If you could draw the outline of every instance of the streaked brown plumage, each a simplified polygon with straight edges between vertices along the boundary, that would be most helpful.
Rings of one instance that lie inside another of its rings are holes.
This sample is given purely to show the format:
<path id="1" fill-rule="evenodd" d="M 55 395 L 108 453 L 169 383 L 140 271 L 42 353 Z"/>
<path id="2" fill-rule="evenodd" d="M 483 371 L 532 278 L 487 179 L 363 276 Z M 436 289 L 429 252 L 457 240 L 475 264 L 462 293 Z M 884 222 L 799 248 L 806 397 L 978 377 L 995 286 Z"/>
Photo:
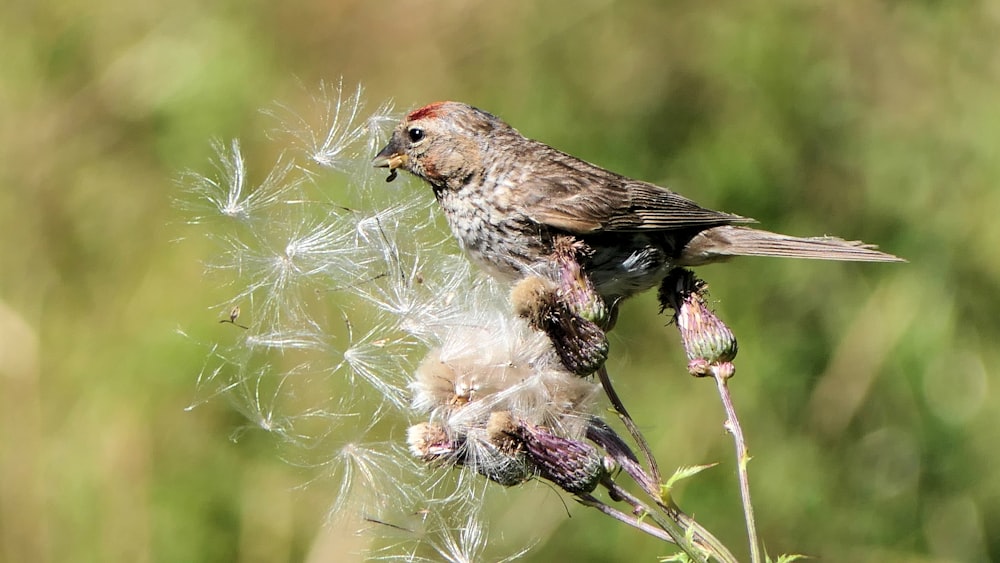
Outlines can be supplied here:
<path id="1" fill-rule="evenodd" d="M 515 281 L 530 274 L 551 254 L 553 238 L 567 233 L 585 242 L 593 251 L 583 266 L 600 293 L 610 302 L 656 286 L 672 267 L 703 265 L 736 256 L 772 256 L 852 261 L 895 262 L 902 260 L 864 243 L 831 237 L 798 238 L 743 226 L 753 219 L 707 209 L 665 188 L 619 175 L 525 137 L 497 117 L 459 102 L 438 102 L 413 111 L 396 127 L 388 144 L 374 159 L 374 166 L 405 170 L 429 182 L 460 245 L 474 261 L 499 277 Z"/>

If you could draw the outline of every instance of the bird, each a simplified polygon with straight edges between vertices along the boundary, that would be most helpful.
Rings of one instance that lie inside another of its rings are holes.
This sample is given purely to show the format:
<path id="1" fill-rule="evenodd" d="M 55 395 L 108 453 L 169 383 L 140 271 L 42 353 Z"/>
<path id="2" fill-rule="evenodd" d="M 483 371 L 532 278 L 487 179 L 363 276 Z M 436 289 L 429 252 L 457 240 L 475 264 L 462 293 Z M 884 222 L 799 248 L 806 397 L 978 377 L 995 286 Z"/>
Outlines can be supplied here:
<path id="1" fill-rule="evenodd" d="M 876 246 L 830 236 L 797 237 L 754 228 L 752 218 L 706 208 L 669 189 L 610 171 L 527 137 L 495 115 L 458 101 L 436 102 L 409 112 L 394 129 L 385 147 L 373 158 L 372 165 L 388 169 L 390 182 L 401 169 L 429 184 L 456 240 L 472 261 L 500 280 L 517 283 L 545 266 L 558 240 L 571 236 L 589 248 L 580 265 L 598 292 L 610 304 L 657 286 L 673 268 L 698 266 L 724 261 L 737 256 L 764 256 L 866 262 L 904 262 L 899 257 L 877 250 Z"/>

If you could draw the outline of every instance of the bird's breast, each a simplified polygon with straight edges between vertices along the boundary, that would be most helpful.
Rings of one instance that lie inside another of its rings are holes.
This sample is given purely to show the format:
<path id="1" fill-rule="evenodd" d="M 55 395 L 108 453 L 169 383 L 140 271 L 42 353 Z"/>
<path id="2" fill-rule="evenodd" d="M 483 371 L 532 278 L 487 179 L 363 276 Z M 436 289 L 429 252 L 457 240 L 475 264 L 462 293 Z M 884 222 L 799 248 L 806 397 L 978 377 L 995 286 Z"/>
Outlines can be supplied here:
<path id="1" fill-rule="evenodd" d="M 543 229 L 518 210 L 512 199 L 510 189 L 500 186 L 488 190 L 480 185 L 468 185 L 457 191 L 441 192 L 438 200 L 453 234 L 462 248 L 475 263 L 497 277 L 511 281 L 523 277 L 537 261 L 548 255 L 552 251 L 547 246 L 547 237 Z"/>

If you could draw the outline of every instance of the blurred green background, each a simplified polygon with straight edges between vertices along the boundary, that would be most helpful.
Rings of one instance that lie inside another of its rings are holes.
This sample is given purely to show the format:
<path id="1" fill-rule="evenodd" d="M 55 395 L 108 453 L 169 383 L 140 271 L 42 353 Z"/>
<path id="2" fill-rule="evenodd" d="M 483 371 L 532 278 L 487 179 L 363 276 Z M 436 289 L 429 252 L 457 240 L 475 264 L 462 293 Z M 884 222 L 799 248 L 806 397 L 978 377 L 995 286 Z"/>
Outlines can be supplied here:
<path id="1" fill-rule="evenodd" d="M 201 270 L 214 249 L 190 233 L 174 203 L 180 171 L 208 169 L 209 138 L 242 138 L 251 161 L 271 162 L 261 109 L 277 100 L 295 107 L 321 79 L 364 84 L 371 107 L 390 96 L 404 109 L 439 99 L 459 99 L 495 112 L 526 134 L 616 171 L 670 186 L 708 206 L 758 218 L 766 228 L 802 235 L 835 234 L 869 241 L 910 260 L 908 265 L 867 265 L 748 259 L 701 269 L 719 309 L 741 339 L 735 393 L 754 456 L 750 473 L 761 532 L 771 554 L 798 551 L 828 561 L 987 561 L 1000 558 L 1000 396 L 997 376 L 1000 303 L 1000 2 L 621 1 L 497 2 L 439 1 L 145 2 L 14 0 L 0 8 L 0 513 L 0 559 L 7 561 L 347 561 L 366 544 L 353 527 L 324 525 L 334 491 L 308 471 L 288 465 L 268 436 L 229 439 L 246 422 L 224 399 L 187 411 L 206 352 L 175 332 L 180 327 L 202 342 L 222 331 L 211 307 L 225 295 Z M 722 462 L 684 485 L 678 500 L 738 553 L 746 554 L 730 444 L 712 384 L 690 378 L 674 331 L 647 294 L 628 303 L 612 343 L 618 388 L 666 466 Z M 530 561 L 649 561 L 669 551 L 661 544 L 540 488 L 503 497 L 489 519 L 501 554 L 537 539 Z"/>

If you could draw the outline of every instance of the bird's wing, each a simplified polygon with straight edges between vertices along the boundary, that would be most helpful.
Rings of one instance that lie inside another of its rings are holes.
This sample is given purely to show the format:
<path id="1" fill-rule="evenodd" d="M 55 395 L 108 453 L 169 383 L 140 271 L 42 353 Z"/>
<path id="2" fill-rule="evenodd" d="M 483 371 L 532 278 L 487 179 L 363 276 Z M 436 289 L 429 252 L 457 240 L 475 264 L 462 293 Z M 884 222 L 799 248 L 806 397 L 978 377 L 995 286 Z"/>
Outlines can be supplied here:
<path id="1" fill-rule="evenodd" d="M 630 179 L 588 163 L 539 143 L 545 150 L 538 151 L 545 156 L 533 170 L 528 185 L 522 187 L 527 199 L 526 209 L 532 220 L 570 233 L 585 234 L 613 231 L 625 232 L 630 231 L 669 230 L 754 222 L 753 219 L 703 208 L 692 201 L 664 188 L 651 184 Z"/>

